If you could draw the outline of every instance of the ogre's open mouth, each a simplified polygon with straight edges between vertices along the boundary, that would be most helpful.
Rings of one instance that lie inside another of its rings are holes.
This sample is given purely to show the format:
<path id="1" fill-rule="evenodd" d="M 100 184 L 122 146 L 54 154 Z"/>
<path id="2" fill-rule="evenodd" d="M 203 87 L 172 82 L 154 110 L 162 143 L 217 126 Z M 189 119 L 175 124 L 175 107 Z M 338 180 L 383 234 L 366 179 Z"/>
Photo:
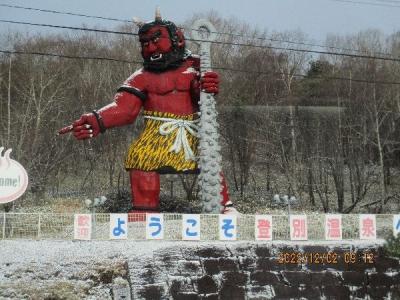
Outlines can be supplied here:
<path id="1" fill-rule="evenodd" d="M 151 61 L 156 61 L 161 59 L 163 55 L 160 53 L 158 54 L 153 54 L 150 58 Z"/>

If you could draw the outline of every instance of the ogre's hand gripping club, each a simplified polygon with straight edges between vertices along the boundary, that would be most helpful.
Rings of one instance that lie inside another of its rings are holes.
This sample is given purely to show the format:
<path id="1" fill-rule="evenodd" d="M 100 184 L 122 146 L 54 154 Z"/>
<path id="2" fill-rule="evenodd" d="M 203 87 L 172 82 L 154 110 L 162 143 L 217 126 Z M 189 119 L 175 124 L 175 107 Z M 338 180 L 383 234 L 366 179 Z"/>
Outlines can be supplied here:
<path id="1" fill-rule="evenodd" d="M 204 213 L 220 213 L 222 196 L 221 193 L 222 188 L 221 181 L 221 160 L 217 119 L 217 114 L 214 96 L 215 95 L 201 91 L 199 104 L 200 108 L 199 139 L 199 156 L 198 165 L 200 169 L 199 181 L 200 193 Z M 192 36 L 200 45 L 200 68 L 201 74 L 211 70 L 210 49 L 211 43 L 216 37 L 215 28 L 208 20 L 200 19 L 193 24 Z"/>

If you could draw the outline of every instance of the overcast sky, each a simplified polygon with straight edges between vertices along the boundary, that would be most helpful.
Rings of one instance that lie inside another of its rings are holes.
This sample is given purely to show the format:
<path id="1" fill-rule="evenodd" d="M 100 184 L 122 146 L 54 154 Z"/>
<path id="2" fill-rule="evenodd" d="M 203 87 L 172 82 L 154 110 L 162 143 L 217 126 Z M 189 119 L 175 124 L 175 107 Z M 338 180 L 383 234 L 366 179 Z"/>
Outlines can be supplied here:
<path id="1" fill-rule="evenodd" d="M 234 17 L 262 29 L 266 28 L 268 32 L 300 29 L 313 41 L 323 41 L 328 33 L 335 33 L 342 34 L 353 33 L 370 28 L 380 29 L 386 34 L 390 34 L 396 31 L 400 31 L 400 0 L 250 0 L 246 1 L 240 0 L 201 0 L 197 1 L 185 0 L 144 0 L 140 1 L 128 0 L 107 1 L 103 0 L 37 0 L 33 1 L 23 0 L 4 1 L 0 0 L 0 4 L 8 4 L 47 9 L 125 19 L 131 19 L 134 15 L 146 20 L 153 19 L 155 6 L 160 6 L 163 18 L 169 19 L 177 23 L 183 22 L 197 12 L 206 12 L 212 9 L 218 12 L 225 17 Z M 118 23 L 87 18 L 67 16 L 4 7 L 0 7 L 0 19 L 74 26 L 80 26 L 83 22 L 89 26 L 98 25 L 111 28 Z M 30 27 L 0 23 L 0 31 L 4 31 L 10 28 L 16 28 L 20 30 L 40 31 L 45 29 L 38 27 Z M 364 4 L 359 2 L 368 2 L 371 4 Z"/>

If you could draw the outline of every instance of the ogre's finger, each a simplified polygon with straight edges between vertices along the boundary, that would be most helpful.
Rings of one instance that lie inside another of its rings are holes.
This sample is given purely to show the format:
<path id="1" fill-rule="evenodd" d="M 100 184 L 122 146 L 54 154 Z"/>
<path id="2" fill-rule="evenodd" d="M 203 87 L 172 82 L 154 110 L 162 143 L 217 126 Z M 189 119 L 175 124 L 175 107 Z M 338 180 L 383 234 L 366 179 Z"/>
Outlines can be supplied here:
<path id="1" fill-rule="evenodd" d="M 91 133 L 85 132 L 83 133 L 74 133 L 75 138 L 79 140 L 81 140 L 88 139 L 93 137 L 93 134 Z"/>
<path id="2" fill-rule="evenodd" d="M 76 137 L 80 135 L 91 134 L 93 133 L 93 130 L 89 129 L 81 129 L 83 130 L 75 131 L 73 133 L 75 137 Z"/>
<path id="3" fill-rule="evenodd" d="M 83 125 L 77 126 L 73 128 L 74 132 L 78 132 L 82 131 L 91 130 L 91 126 L 87 124 L 85 124 Z"/>
<path id="4" fill-rule="evenodd" d="M 71 132 L 73 130 L 73 126 L 71 125 L 64 127 L 59 130 L 58 133 L 59 135 Z"/>
<path id="5" fill-rule="evenodd" d="M 211 71 L 207 71 L 209 72 L 205 72 L 202 76 L 203 77 L 211 77 L 216 78 L 220 77 L 218 75 L 218 73 Z"/>
<path id="6" fill-rule="evenodd" d="M 203 83 L 213 83 L 217 84 L 219 83 L 219 79 L 218 78 L 214 78 L 204 77 L 206 78 L 201 78 L 200 82 L 201 81 Z"/>
<path id="7" fill-rule="evenodd" d="M 80 119 L 79 119 L 75 121 L 74 121 L 72 125 L 75 127 L 77 127 L 85 124 L 86 122 L 86 118 L 85 116 L 81 116 Z"/>
<path id="8" fill-rule="evenodd" d="M 212 87 L 204 89 L 205 92 L 210 93 L 216 93 L 214 94 L 218 93 L 218 88 L 214 87 Z"/>
<path id="9" fill-rule="evenodd" d="M 203 83 L 202 86 L 203 89 L 214 88 L 218 88 L 218 85 L 214 83 Z"/>

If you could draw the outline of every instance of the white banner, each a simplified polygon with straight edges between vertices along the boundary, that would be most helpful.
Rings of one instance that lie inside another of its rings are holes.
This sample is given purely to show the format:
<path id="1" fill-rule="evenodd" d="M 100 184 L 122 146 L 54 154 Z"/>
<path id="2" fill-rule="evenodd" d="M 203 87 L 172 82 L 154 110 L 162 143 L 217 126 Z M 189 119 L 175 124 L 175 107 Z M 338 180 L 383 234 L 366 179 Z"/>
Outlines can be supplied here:
<path id="1" fill-rule="evenodd" d="M 146 239 L 155 240 L 159 240 L 164 238 L 164 223 L 163 214 L 153 213 L 147 213 L 146 216 Z"/>
<path id="2" fill-rule="evenodd" d="M 394 215 L 393 218 L 393 233 L 396 238 L 397 236 L 400 232 L 400 215 Z"/>
<path id="3" fill-rule="evenodd" d="M 75 214 L 74 217 L 74 239 L 79 240 L 91 240 L 92 226 L 91 214 Z"/>
<path id="4" fill-rule="evenodd" d="M 222 240 L 228 240 L 233 241 L 237 239 L 237 219 L 236 215 L 231 215 L 227 214 L 227 215 L 220 214 L 219 217 L 219 239 Z"/>
<path id="5" fill-rule="evenodd" d="M 376 216 L 373 214 L 362 214 L 360 215 L 359 216 L 359 227 L 360 239 L 365 240 L 372 240 L 376 239 Z"/>
<path id="6" fill-rule="evenodd" d="M 200 230 L 201 226 L 200 219 L 200 215 L 198 214 L 183 214 L 182 217 L 182 239 L 185 240 L 200 240 Z"/>
<path id="7" fill-rule="evenodd" d="M 258 240 L 272 240 L 272 234 L 273 230 L 272 225 L 272 216 L 270 215 L 256 215 L 255 218 L 255 239 Z"/>
<path id="8" fill-rule="evenodd" d="M 127 239 L 128 235 L 128 214 L 110 214 L 110 239 Z"/>
<path id="9" fill-rule="evenodd" d="M 328 214 L 326 215 L 325 216 L 325 239 L 328 240 L 342 240 L 342 216 L 339 214 Z"/>
<path id="10" fill-rule="evenodd" d="M 291 240 L 307 240 L 308 238 L 307 225 L 307 216 L 305 215 L 290 215 L 290 236 Z"/>

